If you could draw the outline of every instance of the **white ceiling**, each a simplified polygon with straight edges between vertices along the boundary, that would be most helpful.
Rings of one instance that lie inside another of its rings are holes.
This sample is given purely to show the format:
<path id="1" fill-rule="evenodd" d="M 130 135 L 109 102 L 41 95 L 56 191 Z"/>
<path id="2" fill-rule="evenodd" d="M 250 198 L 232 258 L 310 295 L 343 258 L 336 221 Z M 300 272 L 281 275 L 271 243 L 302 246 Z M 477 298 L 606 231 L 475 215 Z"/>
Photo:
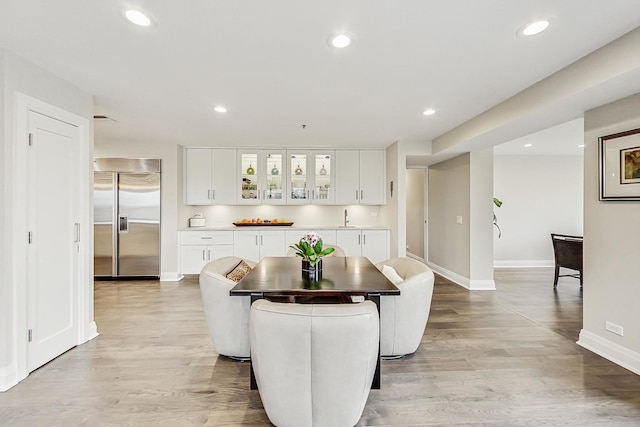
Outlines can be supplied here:
<path id="1" fill-rule="evenodd" d="M 501 0 L 362 0 L 358 1 L 240 0 L 1 0 L 0 5 L 0 46 L 38 65 L 95 96 L 95 114 L 106 115 L 116 121 L 96 122 L 95 141 L 153 141 L 159 143 L 210 146 L 256 145 L 281 146 L 387 147 L 395 141 L 430 141 L 640 25 L 640 2 L 636 0 L 547 0 L 525 1 Z M 126 6 L 136 5 L 151 13 L 155 25 L 144 29 L 130 24 L 121 15 Z M 553 24 L 545 33 L 526 39 L 515 34 L 529 19 L 551 16 Z M 346 29 L 356 36 L 355 44 L 344 50 L 330 49 L 326 42 L 329 34 Z M 213 106 L 223 104 L 230 110 L 224 115 L 213 112 Z M 438 111 L 431 117 L 422 116 L 422 110 L 431 107 Z"/>
<path id="2" fill-rule="evenodd" d="M 562 155 L 583 156 L 584 147 L 579 147 L 584 144 L 584 120 L 580 118 L 546 129 L 528 135 L 494 147 L 494 155 Z"/>

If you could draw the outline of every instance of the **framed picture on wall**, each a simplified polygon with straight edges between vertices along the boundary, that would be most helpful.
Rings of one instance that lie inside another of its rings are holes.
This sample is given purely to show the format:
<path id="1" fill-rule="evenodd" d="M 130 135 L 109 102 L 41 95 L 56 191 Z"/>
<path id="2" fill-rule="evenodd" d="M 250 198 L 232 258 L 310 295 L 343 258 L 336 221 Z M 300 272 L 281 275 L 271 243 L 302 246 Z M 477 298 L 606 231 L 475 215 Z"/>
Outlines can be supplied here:
<path id="1" fill-rule="evenodd" d="M 600 194 L 600 200 L 640 200 L 640 128 L 605 136 L 599 138 Z"/>

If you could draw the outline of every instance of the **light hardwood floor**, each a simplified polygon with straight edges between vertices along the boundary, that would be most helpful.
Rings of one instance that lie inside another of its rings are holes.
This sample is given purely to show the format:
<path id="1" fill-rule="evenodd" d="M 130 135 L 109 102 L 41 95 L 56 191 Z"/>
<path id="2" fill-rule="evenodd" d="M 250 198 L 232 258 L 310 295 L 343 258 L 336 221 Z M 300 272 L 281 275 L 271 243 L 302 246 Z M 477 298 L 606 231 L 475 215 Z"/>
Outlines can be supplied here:
<path id="1" fill-rule="evenodd" d="M 553 269 L 497 270 L 496 275 L 497 291 L 470 292 L 443 279 L 437 279 L 429 322 L 421 346 L 415 355 L 399 360 L 382 362 L 382 390 L 372 390 L 359 425 L 411 426 L 448 425 L 518 426 L 559 425 L 640 426 L 640 377 L 574 344 L 581 326 L 582 296 L 576 279 L 562 278 L 555 292 L 552 286 Z M 131 281 L 127 282 L 96 282 L 95 316 L 101 335 L 90 342 L 73 349 L 39 369 L 11 390 L 0 394 L 0 426 L 214 426 L 269 425 L 257 391 L 248 391 L 248 364 L 216 356 L 207 333 L 196 280 L 176 282 Z"/>

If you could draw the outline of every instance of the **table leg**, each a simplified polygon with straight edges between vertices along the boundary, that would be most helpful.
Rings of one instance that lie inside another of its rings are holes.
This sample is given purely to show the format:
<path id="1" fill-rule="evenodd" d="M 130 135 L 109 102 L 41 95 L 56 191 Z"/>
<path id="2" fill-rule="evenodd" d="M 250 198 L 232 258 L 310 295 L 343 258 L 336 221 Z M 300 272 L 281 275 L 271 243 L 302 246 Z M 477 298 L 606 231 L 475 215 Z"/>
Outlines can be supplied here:
<path id="1" fill-rule="evenodd" d="M 378 350 L 378 354 L 376 366 L 373 380 L 371 389 L 380 389 L 381 383 L 381 361 L 380 344 L 379 340 Z M 375 303 L 378 311 L 379 317 L 380 318 L 380 294 L 370 294 L 366 297 Z"/>
<path id="2" fill-rule="evenodd" d="M 252 359 L 250 358 L 249 362 L 250 364 L 250 390 L 258 390 L 258 388 L 257 384 L 253 367 Z M 255 293 L 257 294 L 252 293 L 251 296 L 251 306 L 256 300 L 264 298 L 264 294 L 260 293 Z"/>

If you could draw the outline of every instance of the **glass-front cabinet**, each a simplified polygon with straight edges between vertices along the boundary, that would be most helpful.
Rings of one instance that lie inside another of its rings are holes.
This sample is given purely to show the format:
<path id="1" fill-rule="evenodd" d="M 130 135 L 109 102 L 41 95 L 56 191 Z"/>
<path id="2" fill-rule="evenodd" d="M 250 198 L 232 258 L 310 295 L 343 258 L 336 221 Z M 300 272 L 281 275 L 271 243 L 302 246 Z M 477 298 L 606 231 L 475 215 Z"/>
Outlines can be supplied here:
<path id="1" fill-rule="evenodd" d="M 311 151 L 299 150 L 287 150 L 288 167 L 289 173 L 287 200 L 287 204 L 335 204 L 334 183 L 335 178 L 334 167 L 334 160 L 335 154 L 333 150 L 315 150 Z"/>
<path id="2" fill-rule="evenodd" d="M 284 193 L 284 178 L 286 167 L 284 160 L 285 156 L 284 150 L 238 150 L 238 155 L 239 171 L 238 176 L 240 191 L 238 199 L 238 204 L 285 204 L 286 200 Z"/>
<path id="3" fill-rule="evenodd" d="M 285 188 L 284 173 L 286 169 L 284 162 L 285 158 L 285 152 L 283 151 L 273 152 L 275 151 L 264 152 L 266 179 L 266 186 L 262 203 L 283 204 L 286 202 L 284 186 Z"/>

